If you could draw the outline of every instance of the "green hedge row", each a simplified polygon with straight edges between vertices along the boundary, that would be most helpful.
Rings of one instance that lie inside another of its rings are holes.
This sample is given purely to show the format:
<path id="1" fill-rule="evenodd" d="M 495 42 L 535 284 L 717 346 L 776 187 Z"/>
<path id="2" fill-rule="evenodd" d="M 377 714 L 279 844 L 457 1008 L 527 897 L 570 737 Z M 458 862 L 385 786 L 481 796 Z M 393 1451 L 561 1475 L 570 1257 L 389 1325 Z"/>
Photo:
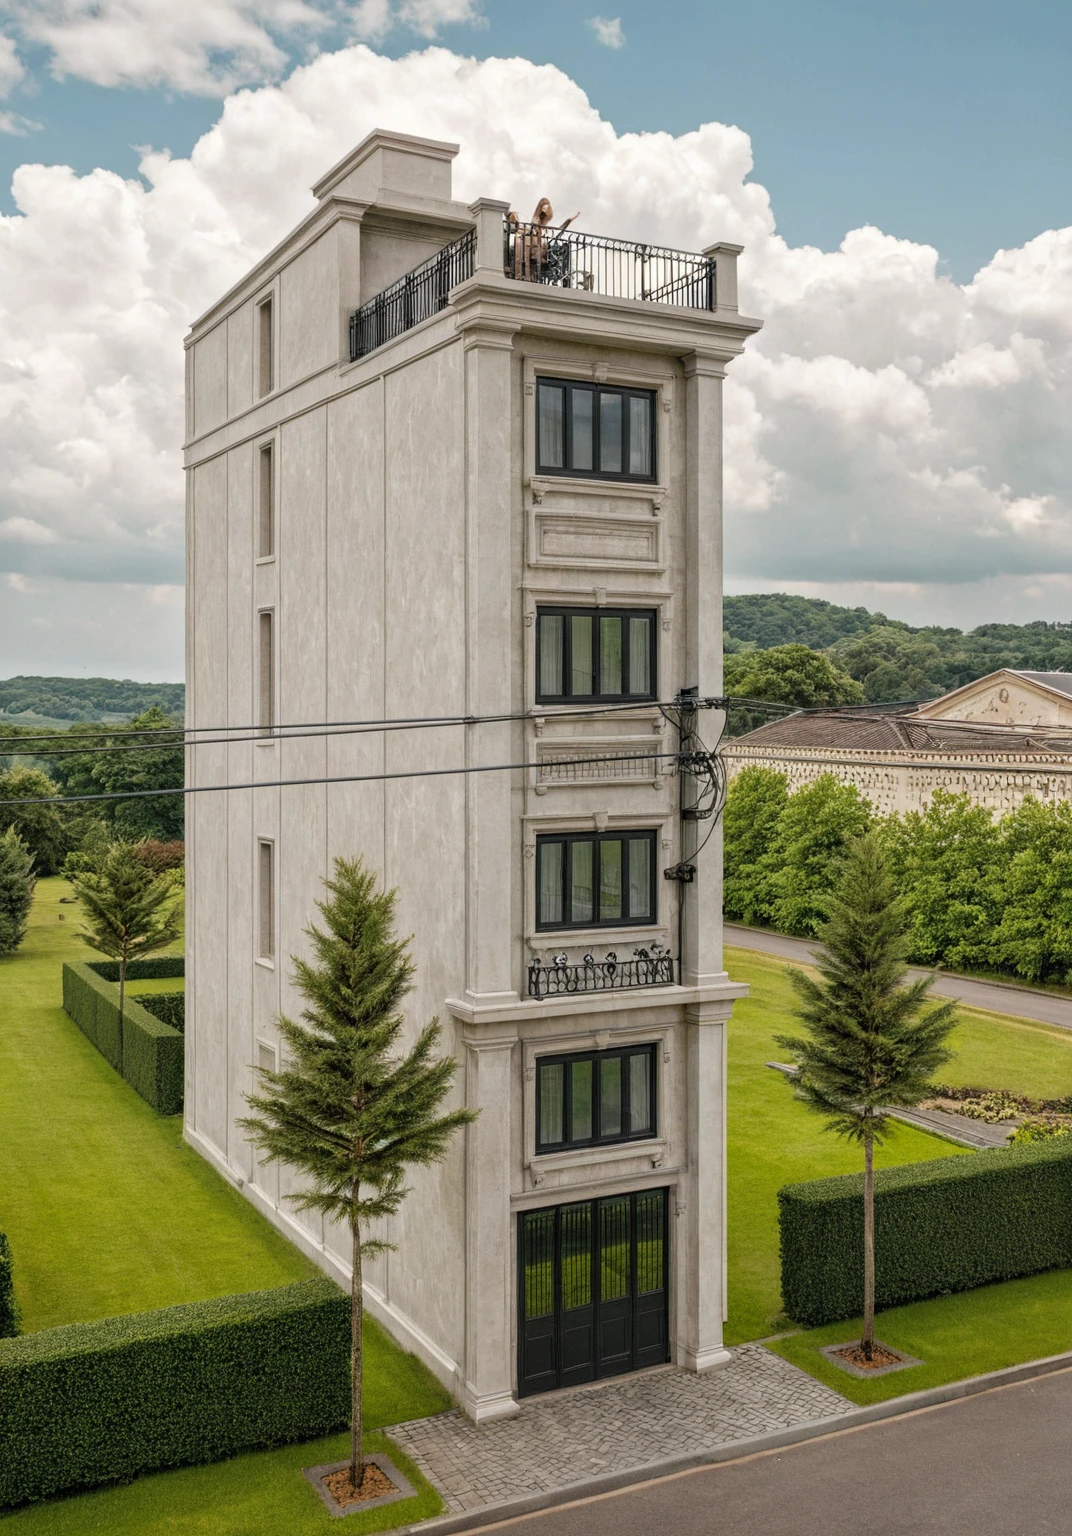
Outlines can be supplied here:
<path id="1" fill-rule="evenodd" d="M 124 1001 L 123 1032 L 123 1075 L 130 1085 L 161 1114 L 176 1114 L 182 1110 L 184 1078 L 184 1042 L 182 1033 L 148 1012 L 136 998 L 127 996 Z M 117 987 L 97 974 L 94 967 L 85 963 L 65 963 L 63 967 L 63 1008 L 110 1064 L 119 1071 L 119 1016 Z"/>
<path id="2" fill-rule="evenodd" d="M 125 1480 L 154 1469 L 206 1463 L 249 1449 L 315 1438 L 349 1422 L 349 1301 L 331 1280 L 317 1279 L 286 1287 L 43 1331 L 0 1342 L 0 1507 L 8 1507 L 70 1491 Z"/>
<path id="3" fill-rule="evenodd" d="M 158 956 L 128 962 L 127 981 L 155 979 L 181 978 L 185 976 L 185 958 L 181 956 Z M 90 969 L 105 980 L 117 983 L 119 979 L 119 962 L 112 960 L 86 962 Z"/>
<path id="4" fill-rule="evenodd" d="M 1072 1144 L 1066 1139 L 984 1151 L 877 1171 L 875 1178 L 876 1306 L 881 1309 L 1072 1264 Z M 785 1312 L 793 1321 L 810 1327 L 858 1315 L 862 1311 L 863 1173 L 786 1186 L 779 1191 L 782 1299 Z"/>
<path id="5" fill-rule="evenodd" d="M 18 1336 L 19 1330 L 19 1312 L 14 1293 L 12 1257 L 9 1241 L 5 1233 L 0 1232 L 0 1339 Z"/>
<path id="6" fill-rule="evenodd" d="M 137 998 L 141 1007 L 166 1024 L 180 1032 L 184 1032 L 185 998 L 184 991 L 145 994 Z"/>

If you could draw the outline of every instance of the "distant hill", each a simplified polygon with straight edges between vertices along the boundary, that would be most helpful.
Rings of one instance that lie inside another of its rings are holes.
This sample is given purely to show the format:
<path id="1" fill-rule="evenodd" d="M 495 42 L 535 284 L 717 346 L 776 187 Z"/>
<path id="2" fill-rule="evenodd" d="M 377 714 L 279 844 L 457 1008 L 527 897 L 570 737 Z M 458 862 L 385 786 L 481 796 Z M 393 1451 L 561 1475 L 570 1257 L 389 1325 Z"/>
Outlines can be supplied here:
<path id="1" fill-rule="evenodd" d="M 842 669 L 862 684 L 869 702 L 926 700 L 963 685 L 1000 668 L 1072 672 L 1072 623 L 1036 621 L 1023 625 L 995 623 L 981 625 L 969 632 L 938 626 L 914 627 L 863 608 L 842 608 L 822 600 L 772 592 L 724 598 L 725 649 L 730 653 L 796 643 L 827 653 Z"/>
<path id="2" fill-rule="evenodd" d="M 141 683 L 130 680 L 90 678 L 16 676 L 0 683 L 0 724 L 39 726 L 46 720 L 52 725 L 79 722 L 122 723 L 155 705 L 171 717 L 181 718 L 184 712 L 185 689 L 182 683 Z"/>

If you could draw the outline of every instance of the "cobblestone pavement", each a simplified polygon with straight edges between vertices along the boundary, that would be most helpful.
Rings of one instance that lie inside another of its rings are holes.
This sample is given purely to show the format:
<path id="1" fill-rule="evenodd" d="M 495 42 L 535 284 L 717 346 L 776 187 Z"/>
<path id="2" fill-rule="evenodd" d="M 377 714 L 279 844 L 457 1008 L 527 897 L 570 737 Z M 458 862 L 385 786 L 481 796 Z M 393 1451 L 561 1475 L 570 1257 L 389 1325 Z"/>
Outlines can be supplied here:
<path id="1" fill-rule="evenodd" d="M 475 1426 L 458 1410 L 392 1427 L 387 1432 L 440 1490 L 448 1512 L 458 1513 L 494 1505 L 591 1477 L 624 1470 L 851 1411 L 853 1404 L 758 1344 L 735 1348 L 730 1364 L 700 1376 L 668 1367 L 561 1393 L 525 1399 L 519 1415 Z"/>

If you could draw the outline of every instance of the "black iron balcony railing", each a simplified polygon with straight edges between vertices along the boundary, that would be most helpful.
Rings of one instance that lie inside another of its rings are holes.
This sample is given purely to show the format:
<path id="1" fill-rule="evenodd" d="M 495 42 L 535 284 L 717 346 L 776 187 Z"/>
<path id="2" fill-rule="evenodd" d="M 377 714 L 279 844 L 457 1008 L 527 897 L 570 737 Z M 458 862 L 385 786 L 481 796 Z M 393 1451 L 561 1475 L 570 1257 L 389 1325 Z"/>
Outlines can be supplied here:
<path id="1" fill-rule="evenodd" d="M 352 313 L 350 320 L 350 357 L 353 362 L 401 335 L 414 326 L 440 312 L 448 303 L 451 290 L 473 275 L 475 264 L 476 232 L 473 228 L 420 265 L 404 275 Z"/>
<path id="2" fill-rule="evenodd" d="M 568 229 L 507 220 L 504 227 L 504 272 L 509 278 L 604 295 L 711 311 L 716 307 L 715 262 L 709 257 L 643 243 L 620 240 Z"/>
<path id="3" fill-rule="evenodd" d="M 531 960 L 528 970 L 528 992 L 530 997 L 537 999 L 569 994 L 674 984 L 674 958 L 656 944 L 649 949 L 640 948 L 633 950 L 633 959 L 621 961 L 613 950 L 600 960 L 587 953 L 580 963 L 568 963 L 564 954 L 556 956 L 545 965 L 538 956 Z"/>

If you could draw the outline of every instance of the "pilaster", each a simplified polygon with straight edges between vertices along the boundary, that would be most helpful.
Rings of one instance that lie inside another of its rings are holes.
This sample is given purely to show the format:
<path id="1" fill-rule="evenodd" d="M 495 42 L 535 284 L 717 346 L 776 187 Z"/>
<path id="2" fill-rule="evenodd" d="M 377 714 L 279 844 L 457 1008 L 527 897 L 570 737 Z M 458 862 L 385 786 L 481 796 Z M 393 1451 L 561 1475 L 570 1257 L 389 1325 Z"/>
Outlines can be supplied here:
<path id="1" fill-rule="evenodd" d="M 689 1151 L 687 1173 L 678 1191 L 678 1301 L 676 1362 L 685 1369 L 701 1372 L 725 1363 L 731 1358 L 722 1341 L 722 1325 L 725 1313 L 725 1049 L 730 1002 L 693 1005 L 685 1009 L 687 1065 L 687 1134 Z"/>
<path id="2" fill-rule="evenodd" d="M 510 1206 L 512 1146 L 513 1061 L 518 1032 L 508 1025 L 489 1030 L 465 1031 L 467 1104 L 479 1112 L 477 1120 L 466 1129 L 466 1321 L 464 1375 L 460 1406 L 476 1422 L 517 1414 L 519 1408 L 513 1392 L 514 1322 L 516 1307 L 512 1279 L 513 1224 Z"/>

